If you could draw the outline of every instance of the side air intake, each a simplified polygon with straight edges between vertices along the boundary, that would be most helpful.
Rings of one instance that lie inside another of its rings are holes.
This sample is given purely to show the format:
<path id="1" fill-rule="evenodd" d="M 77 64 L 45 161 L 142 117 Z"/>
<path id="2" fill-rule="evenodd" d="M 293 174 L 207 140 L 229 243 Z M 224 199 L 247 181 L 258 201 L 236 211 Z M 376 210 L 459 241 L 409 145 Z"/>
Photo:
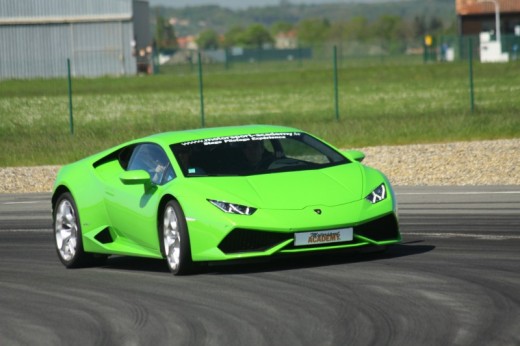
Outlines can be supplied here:
<path id="1" fill-rule="evenodd" d="M 112 237 L 108 228 L 105 228 L 95 236 L 95 239 L 99 242 L 103 244 L 111 243 L 114 241 Z"/>

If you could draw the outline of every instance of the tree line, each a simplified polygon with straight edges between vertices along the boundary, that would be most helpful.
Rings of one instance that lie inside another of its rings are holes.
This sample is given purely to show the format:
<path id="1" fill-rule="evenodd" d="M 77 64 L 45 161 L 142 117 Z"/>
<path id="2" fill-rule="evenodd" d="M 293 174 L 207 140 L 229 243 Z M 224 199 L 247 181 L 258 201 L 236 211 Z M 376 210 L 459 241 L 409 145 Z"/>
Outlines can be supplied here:
<path id="1" fill-rule="evenodd" d="M 212 28 L 207 28 L 199 32 L 197 42 L 200 49 L 212 49 L 236 47 L 255 48 L 260 48 L 273 45 L 275 38 L 279 33 L 296 32 L 299 46 L 309 46 L 326 43 L 350 42 L 354 41 L 363 43 L 380 42 L 399 42 L 401 45 L 393 45 L 393 49 L 400 50 L 405 49 L 407 44 L 422 39 L 425 35 L 456 34 L 456 25 L 455 20 L 447 23 L 436 17 L 416 16 L 411 20 L 392 15 L 383 15 L 374 20 L 370 20 L 363 16 L 357 16 L 345 21 L 332 21 L 322 18 L 315 18 L 303 19 L 295 24 L 283 21 L 279 21 L 268 27 L 259 23 L 255 23 L 248 26 L 234 25 L 222 33 Z M 155 38 L 159 48 L 176 48 L 176 42 L 175 27 L 158 15 Z"/>

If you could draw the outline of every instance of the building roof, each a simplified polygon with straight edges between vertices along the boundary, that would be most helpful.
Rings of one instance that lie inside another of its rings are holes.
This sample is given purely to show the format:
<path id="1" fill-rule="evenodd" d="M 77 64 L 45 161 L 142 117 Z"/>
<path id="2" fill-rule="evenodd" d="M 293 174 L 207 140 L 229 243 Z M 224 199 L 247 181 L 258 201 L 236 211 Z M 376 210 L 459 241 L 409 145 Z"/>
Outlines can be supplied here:
<path id="1" fill-rule="evenodd" d="M 495 7 L 492 1 L 472 0 L 456 0 L 456 11 L 457 15 L 468 15 L 491 14 L 495 14 Z M 500 13 L 520 13 L 520 0 L 495 0 L 498 2 L 500 9 Z"/>

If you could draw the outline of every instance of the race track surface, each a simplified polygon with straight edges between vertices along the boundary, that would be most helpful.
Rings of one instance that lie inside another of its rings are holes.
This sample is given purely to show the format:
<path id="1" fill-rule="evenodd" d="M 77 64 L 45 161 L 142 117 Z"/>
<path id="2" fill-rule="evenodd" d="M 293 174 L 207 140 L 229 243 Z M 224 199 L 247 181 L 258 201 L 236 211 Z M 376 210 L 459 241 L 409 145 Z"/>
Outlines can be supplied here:
<path id="1" fill-rule="evenodd" d="M 195 275 L 184 277 L 172 277 L 163 261 L 125 257 L 112 257 L 104 267 L 68 270 L 61 265 L 55 252 L 51 227 L 49 194 L 0 195 L 0 345 L 138 345 L 142 344 L 203 345 L 520 345 L 520 187 L 483 187 L 397 188 L 403 242 L 382 254 L 334 254 L 279 260 L 263 263 L 210 267 Z"/>

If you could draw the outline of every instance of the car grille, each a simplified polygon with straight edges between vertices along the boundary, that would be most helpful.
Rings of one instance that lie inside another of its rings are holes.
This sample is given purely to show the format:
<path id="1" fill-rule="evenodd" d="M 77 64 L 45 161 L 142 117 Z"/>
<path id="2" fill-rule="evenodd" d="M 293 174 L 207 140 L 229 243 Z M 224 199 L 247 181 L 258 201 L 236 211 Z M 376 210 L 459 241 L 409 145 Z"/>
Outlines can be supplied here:
<path id="1" fill-rule="evenodd" d="M 243 229 L 235 229 L 229 233 L 219 245 L 219 249 L 225 253 L 253 252 L 260 251 L 264 251 L 282 242 L 293 238 L 293 233 L 280 233 Z"/>
<path id="2" fill-rule="evenodd" d="M 265 251 L 289 239 L 294 239 L 294 233 L 281 233 L 265 231 L 245 229 L 233 229 L 223 240 L 218 247 L 221 251 L 227 254 L 246 252 L 258 252 Z M 391 240 L 396 240 L 400 238 L 396 217 L 392 213 L 378 219 L 353 227 L 354 235 L 358 235 L 377 242 Z M 287 245 L 284 249 L 291 249 L 316 248 L 337 245 L 355 244 L 363 241 L 354 239 L 348 242 L 321 244 L 295 247 L 292 243 Z"/>

